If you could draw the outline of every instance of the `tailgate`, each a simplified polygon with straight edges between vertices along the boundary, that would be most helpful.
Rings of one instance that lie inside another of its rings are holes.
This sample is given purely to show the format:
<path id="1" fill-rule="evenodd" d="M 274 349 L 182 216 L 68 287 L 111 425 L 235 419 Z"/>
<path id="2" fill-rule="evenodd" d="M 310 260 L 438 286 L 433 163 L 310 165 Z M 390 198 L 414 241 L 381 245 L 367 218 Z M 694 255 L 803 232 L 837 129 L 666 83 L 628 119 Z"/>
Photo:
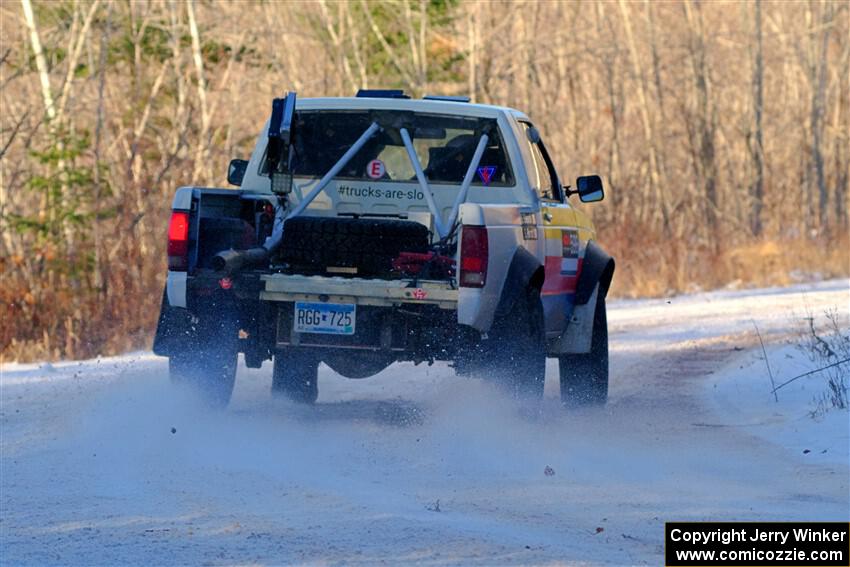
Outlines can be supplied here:
<path id="1" fill-rule="evenodd" d="M 276 274 L 269 274 L 261 277 L 264 287 L 260 294 L 260 300 L 286 302 L 303 301 L 316 301 L 374 306 L 396 306 L 407 303 L 436 305 L 443 309 L 457 309 L 458 291 L 450 282 L 435 280 L 419 280 L 407 279 L 391 280 Z"/>

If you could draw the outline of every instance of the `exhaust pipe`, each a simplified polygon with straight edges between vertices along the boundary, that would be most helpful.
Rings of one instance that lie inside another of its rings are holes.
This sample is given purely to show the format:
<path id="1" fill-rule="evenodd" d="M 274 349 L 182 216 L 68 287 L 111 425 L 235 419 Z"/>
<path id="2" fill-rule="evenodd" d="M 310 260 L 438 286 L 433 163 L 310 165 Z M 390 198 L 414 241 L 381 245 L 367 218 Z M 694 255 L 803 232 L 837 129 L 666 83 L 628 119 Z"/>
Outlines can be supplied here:
<path id="1" fill-rule="evenodd" d="M 259 265 L 268 261 L 270 253 L 268 249 L 261 247 L 238 251 L 231 249 L 220 252 L 213 257 L 212 262 L 213 269 L 220 272 L 234 273 L 244 268 Z"/>

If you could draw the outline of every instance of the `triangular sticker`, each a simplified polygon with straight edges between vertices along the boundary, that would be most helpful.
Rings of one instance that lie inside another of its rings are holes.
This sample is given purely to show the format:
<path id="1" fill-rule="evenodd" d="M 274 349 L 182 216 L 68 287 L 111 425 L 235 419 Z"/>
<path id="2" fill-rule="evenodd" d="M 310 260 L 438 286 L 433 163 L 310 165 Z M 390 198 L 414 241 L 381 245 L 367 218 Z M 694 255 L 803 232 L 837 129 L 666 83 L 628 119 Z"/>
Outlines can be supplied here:
<path id="1" fill-rule="evenodd" d="M 482 166 L 477 168 L 477 172 L 482 181 L 485 186 L 489 185 L 496 171 L 496 166 Z"/>

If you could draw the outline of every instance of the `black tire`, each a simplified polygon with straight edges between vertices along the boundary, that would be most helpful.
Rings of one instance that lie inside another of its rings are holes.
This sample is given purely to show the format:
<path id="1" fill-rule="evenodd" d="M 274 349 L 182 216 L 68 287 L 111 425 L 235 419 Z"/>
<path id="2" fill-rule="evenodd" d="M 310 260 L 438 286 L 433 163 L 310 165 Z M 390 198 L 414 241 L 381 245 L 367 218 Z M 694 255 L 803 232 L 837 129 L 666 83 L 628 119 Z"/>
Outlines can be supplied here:
<path id="1" fill-rule="evenodd" d="M 525 295 L 516 299 L 508 313 L 495 321 L 487 339 L 483 354 L 484 372 L 488 378 L 493 378 L 510 393 L 519 398 L 542 399 L 544 390 L 546 358 L 544 318 L 543 309 L 539 290 L 530 288 Z"/>
<path id="2" fill-rule="evenodd" d="M 593 333 L 590 352 L 585 354 L 575 354 L 563 355 L 559 357 L 560 390 L 562 403 L 569 407 L 594 406 L 604 406 L 608 397 L 609 371 L 608 336 L 606 306 L 604 297 L 598 296 L 594 314 Z"/>
<path id="3" fill-rule="evenodd" d="M 171 382 L 176 385 L 187 386 L 196 392 L 206 404 L 215 408 L 225 408 L 231 399 L 234 387 L 238 358 L 238 332 L 234 326 L 224 321 L 202 325 L 197 325 L 195 344 L 182 352 L 176 353 L 169 357 L 169 373 Z"/>
<path id="4" fill-rule="evenodd" d="M 274 356 L 272 390 L 272 394 L 276 396 L 281 395 L 299 403 L 314 404 L 318 396 L 318 373 L 319 359 L 311 352 L 298 349 L 277 350 Z"/>
<path id="5" fill-rule="evenodd" d="M 286 222 L 279 260 L 301 271 L 324 272 L 327 267 L 357 267 L 357 276 L 374 276 L 386 274 L 391 270 L 391 263 L 402 251 L 413 252 L 425 252 L 429 242 L 428 228 L 417 222 L 390 219 L 319 217 L 299 216 Z"/>

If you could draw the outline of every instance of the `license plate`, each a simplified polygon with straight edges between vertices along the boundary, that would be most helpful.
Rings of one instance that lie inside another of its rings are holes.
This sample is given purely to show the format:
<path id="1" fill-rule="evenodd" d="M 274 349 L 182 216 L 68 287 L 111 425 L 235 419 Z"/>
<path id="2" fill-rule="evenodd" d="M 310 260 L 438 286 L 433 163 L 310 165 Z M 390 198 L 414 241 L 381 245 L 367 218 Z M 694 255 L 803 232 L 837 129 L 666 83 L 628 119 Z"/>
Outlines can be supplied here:
<path id="1" fill-rule="evenodd" d="M 317 303 L 307 302 L 295 302 L 293 324 L 293 331 L 301 333 L 312 333 L 353 335 L 355 331 L 356 313 L 356 304 Z"/>

